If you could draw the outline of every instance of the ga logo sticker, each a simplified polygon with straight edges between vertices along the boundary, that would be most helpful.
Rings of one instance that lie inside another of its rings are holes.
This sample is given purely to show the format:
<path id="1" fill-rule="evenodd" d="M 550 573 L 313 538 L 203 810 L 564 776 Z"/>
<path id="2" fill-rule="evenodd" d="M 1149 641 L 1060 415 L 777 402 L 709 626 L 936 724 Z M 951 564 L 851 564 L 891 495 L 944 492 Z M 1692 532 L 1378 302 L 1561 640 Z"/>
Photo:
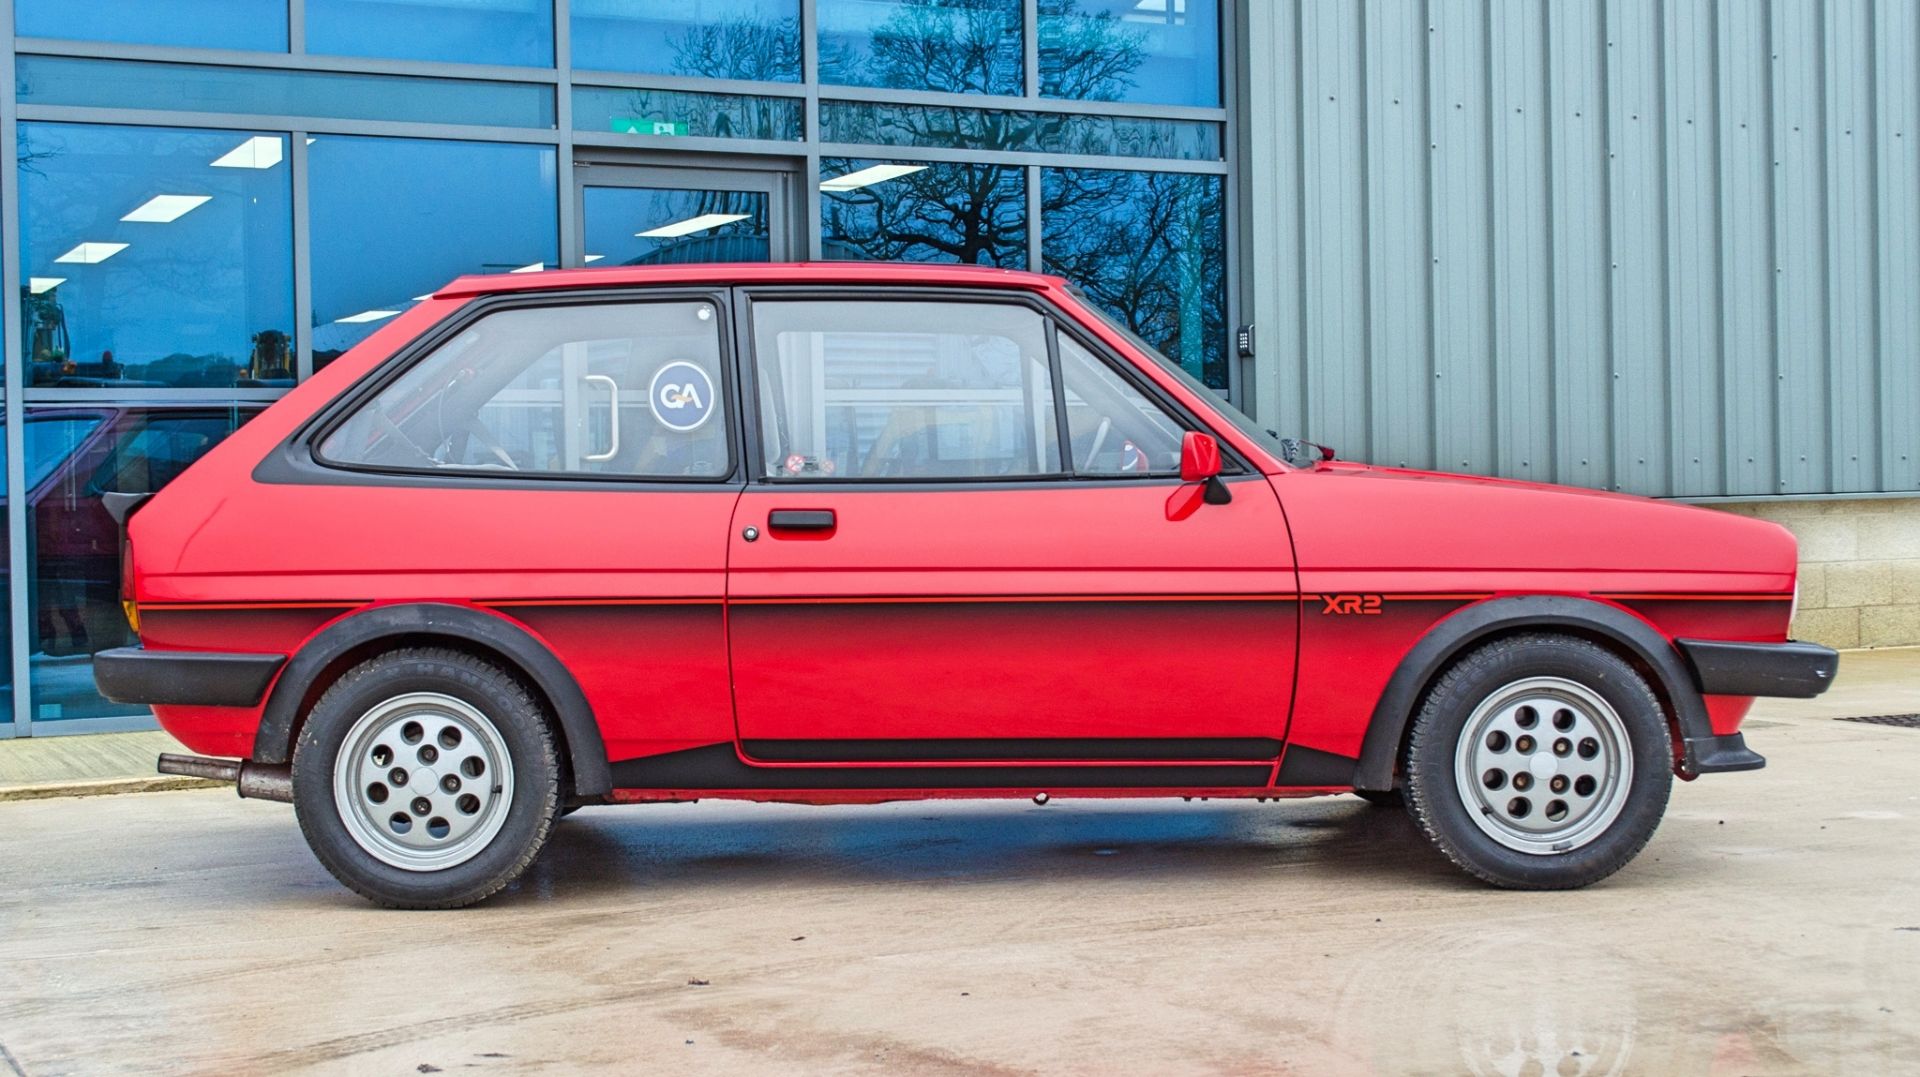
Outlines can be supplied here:
<path id="1" fill-rule="evenodd" d="M 650 408 L 656 419 L 670 429 L 682 432 L 692 431 L 703 425 L 714 412 L 715 394 L 712 380 L 705 370 L 690 362 L 676 361 L 665 365 L 653 376 L 649 391 Z"/>

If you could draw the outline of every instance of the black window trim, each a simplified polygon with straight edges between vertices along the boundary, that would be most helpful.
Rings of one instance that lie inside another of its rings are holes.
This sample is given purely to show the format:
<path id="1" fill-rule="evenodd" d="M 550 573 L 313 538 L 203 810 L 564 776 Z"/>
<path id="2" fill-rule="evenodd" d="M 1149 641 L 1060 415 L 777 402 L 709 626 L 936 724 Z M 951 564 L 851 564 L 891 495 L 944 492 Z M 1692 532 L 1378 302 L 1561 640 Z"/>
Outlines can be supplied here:
<path id="1" fill-rule="evenodd" d="M 370 372 L 317 410 L 254 469 L 255 481 L 290 484 L 375 485 L 485 489 L 639 489 L 695 491 L 739 490 L 744 463 L 737 370 L 739 353 L 733 331 L 730 288 L 723 286 L 639 286 L 497 294 L 478 297 L 402 346 Z M 328 459 L 319 452 L 324 440 L 405 373 L 484 318 L 502 311 L 681 301 L 701 300 L 715 305 L 719 345 L 720 397 L 726 404 L 727 471 L 715 476 L 665 476 L 450 468 L 440 469 L 352 463 Z"/>
<path id="2" fill-rule="evenodd" d="M 1208 433 L 1219 443 L 1223 460 L 1222 478 L 1235 479 L 1257 473 L 1212 426 L 1171 396 L 1082 327 L 1072 315 L 1036 292 L 949 285 L 918 285 L 901 288 L 881 285 L 772 284 L 735 286 L 733 307 L 745 445 L 745 480 L 749 485 L 772 488 L 847 491 L 866 489 L 1026 489 L 1052 487 L 1082 488 L 1091 485 L 1123 487 L 1183 486 L 1178 476 L 1152 475 L 1135 478 L 1078 474 L 1070 457 L 1057 335 L 1062 330 L 1117 376 L 1169 415 L 1183 430 Z M 1060 472 L 1028 476 L 833 478 L 761 476 L 762 452 L 757 345 L 753 333 L 752 305 L 756 300 L 842 302 L 853 296 L 880 302 L 953 301 L 1025 306 L 1044 320 L 1050 373 L 1054 390 L 1056 435 L 1062 448 Z"/>

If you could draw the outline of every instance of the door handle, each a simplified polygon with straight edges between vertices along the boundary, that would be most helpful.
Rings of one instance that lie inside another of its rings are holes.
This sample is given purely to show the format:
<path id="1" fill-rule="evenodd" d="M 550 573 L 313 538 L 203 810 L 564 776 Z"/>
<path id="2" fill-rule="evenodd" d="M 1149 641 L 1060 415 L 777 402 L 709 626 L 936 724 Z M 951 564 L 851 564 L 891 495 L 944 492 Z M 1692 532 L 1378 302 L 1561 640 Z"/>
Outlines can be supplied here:
<path id="1" fill-rule="evenodd" d="M 767 524 L 770 529 L 800 531 L 823 531 L 835 529 L 836 517 L 834 510 L 805 510 L 784 509 L 769 511 Z"/>

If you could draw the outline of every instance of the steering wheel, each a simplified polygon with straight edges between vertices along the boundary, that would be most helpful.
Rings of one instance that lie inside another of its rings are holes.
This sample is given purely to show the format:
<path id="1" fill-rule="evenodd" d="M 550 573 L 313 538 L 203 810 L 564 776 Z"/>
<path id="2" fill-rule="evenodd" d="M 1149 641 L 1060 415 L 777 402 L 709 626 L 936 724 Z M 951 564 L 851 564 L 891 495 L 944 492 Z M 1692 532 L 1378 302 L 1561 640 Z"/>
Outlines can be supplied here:
<path id="1" fill-rule="evenodd" d="M 504 446 L 485 423 L 476 415 L 468 421 L 466 428 L 468 434 L 472 437 L 507 470 L 520 470 L 518 465 Z"/>
<path id="2" fill-rule="evenodd" d="M 1088 452 L 1080 466 L 1082 470 L 1091 470 L 1093 462 L 1102 448 L 1111 430 L 1112 423 L 1110 417 L 1103 417 L 1097 429 Z"/>

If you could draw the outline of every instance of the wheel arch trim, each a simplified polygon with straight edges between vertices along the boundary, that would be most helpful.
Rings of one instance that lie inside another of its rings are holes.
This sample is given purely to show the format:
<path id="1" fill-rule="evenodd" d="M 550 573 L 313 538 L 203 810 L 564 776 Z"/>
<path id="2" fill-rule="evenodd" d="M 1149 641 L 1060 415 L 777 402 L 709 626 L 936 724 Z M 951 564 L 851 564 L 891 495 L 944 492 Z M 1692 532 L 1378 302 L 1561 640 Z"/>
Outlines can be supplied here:
<path id="1" fill-rule="evenodd" d="M 252 758 L 256 762 L 274 764 L 290 763 L 298 721 L 317 681 L 351 657 L 382 641 L 443 641 L 451 645 L 482 648 L 504 658 L 540 692 L 559 720 L 576 796 L 598 796 L 611 791 L 611 774 L 604 742 L 590 705 L 575 679 L 549 648 L 528 630 L 498 613 L 450 603 L 410 603 L 370 607 L 340 618 L 311 638 L 289 659 L 270 690 L 254 742 Z"/>
<path id="2" fill-rule="evenodd" d="M 1491 599 L 1459 610 L 1431 627 L 1402 659 L 1373 709 L 1354 777 L 1355 789 L 1391 790 L 1399 750 L 1422 693 L 1450 663 L 1476 645 L 1495 637 L 1530 630 L 1570 629 L 1582 635 L 1596 636 L 1630 654 L 1655 675 L 1652 687 L 1677 723 L 1683 746 L 1698 738 L 1712 738 L 1712 729 L 1705 705 L 1677 648 L 1646 621 L 1621 608 L 1588 598 L 1553 595 L 1525 595 Z M 1692 750 L 1683 747 L 1683 776 L 1690 776 Z"/>

